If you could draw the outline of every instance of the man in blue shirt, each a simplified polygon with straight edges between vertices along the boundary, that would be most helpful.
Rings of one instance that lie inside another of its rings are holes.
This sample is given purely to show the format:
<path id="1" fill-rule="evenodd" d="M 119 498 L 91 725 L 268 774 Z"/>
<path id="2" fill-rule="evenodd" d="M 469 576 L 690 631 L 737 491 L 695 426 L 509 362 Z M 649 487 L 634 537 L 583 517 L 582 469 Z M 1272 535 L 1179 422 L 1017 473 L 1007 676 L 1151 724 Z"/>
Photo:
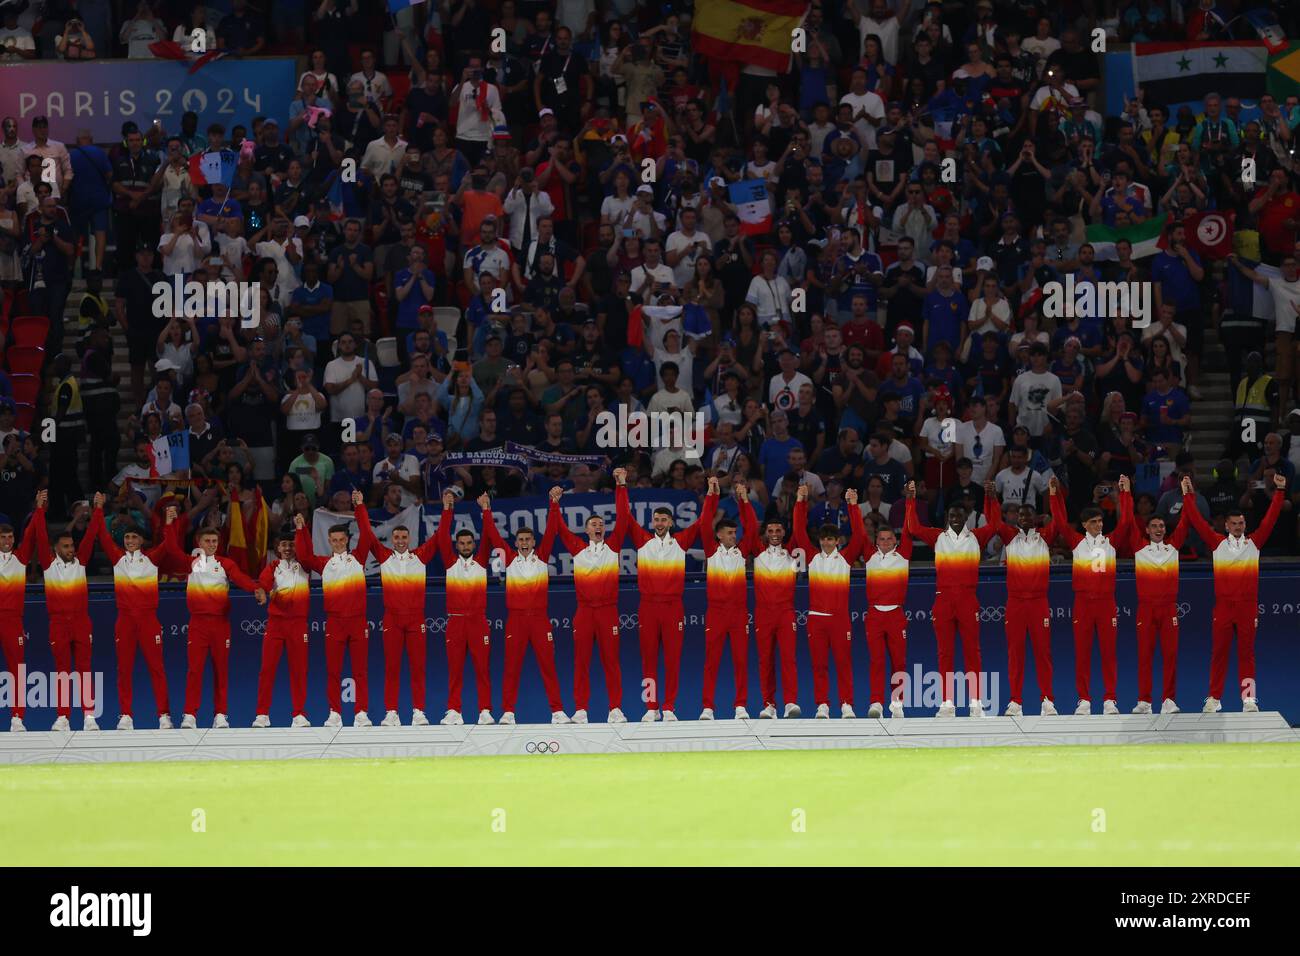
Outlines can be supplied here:
<path id="1" fill-rule="evenodd" d="M 67 204 L 74 233 L 79 237 L 90 231 L 94 236 L 93 268 L 96 272 L 102 270 L 109 216 L 112 203 L 112 195 L 109 184 L 112 178 L 112 166 L 106 153 L 93 143 L 92 133 L 83 129 L 78 133 L 76 144 L 69 152 L 73 177 L 68 189 Z"/>
<path id="2" fill-rule="evenodd" d="M 954 282 L 952 267 L 940 266 L 936 273 L 936 288 L 925 297 L 922 308 L 924 321 L 925 353 L 932 356 L 935 346 L 940 342 L 946 341 L 955 352 L 961 342 L 962 332 L 969 310 L 969 301 Z"/>
<path id="3" fill-rule="evenodd" d="M 1143 421 L 1146 439 L 1156 447 L 1157 454 L 1172 457 L 1181 451 L 1185 428 L 1190 427 L 1191 421 L 1189 400 L 1185 393 L 1172 382 L 1166 370 L 1157 367 L 1152 376 L 1153 390 L 1146 395 L 1143 401 Z"/>
<path id="4" fill-rule="evenodd" d="M 321 281 L 319 263 L 314 259 L 305 259 L 302 268 L 302 285 L 292 292 L 287 316 L 301 318 L 303 335 L 312 337 L 317 344 L 317 356 L 324 351 L 327 356 L 330 339 L 330 317 L 333 301 L 333 291 L 330 285 Z"/>
<path id="5" fill-rule="evenodd" d="M 769 417 L 770 433 L 759 448 L 759 462 L 763 471 L 763 477 L 772 493 L 776 494 L 781 480 L 791 470 L 788 461 L 790 451 L 796 447 L 802 449 L 800 442 L 791 436 L 788 430 L 788 417 L 784 411 L 774 410 Z"/>
<path id="6" fill-rule="evenodd" d="M 880 477 L 884 485 L 883 501 L 892 502 L 903 496 L 903 490 L 909 479 L 905 467 L 890 455 L 892 437 L 884 433 L 871 435 L 867 448 L 867 458 L 864 466 L 860 490 L 864 494 L 871 477 Z"/>
<path id="7" fill-rule="evenodd" d="M 330 496 L 339 491 L 351 492 L 355 490 L 361 491 L 368 501 L 373 483 L 373 471 L 364 467 L 361 463 L 360 447 L 356 442 L 344 445 L 341 453 L 342 467 L 334 472 L 329 485 Z"/>
<path id="8" fill-rule="evenodd" d="M 1163 303 L 1172 302 L 1176 309 L 1176 321 L 1187 329 L 1187 339 L 1184 349 L 1187 359 L 1187 381 L 1193 382 L 1197 380 L 1204 335 L 1204 310 L 1201 300 L 1200 284 L 1206 277 L 1200 258 L 1187 247 L 1184 225 L 1174 224 L 1168 230 L 1168 248 L 1154 257 L 1151 266 L 1151 278 L 1154 288 L 1153 314 L 1157 314 Z M 1200 398 L 1199 390 L 1192 385 L 1187 391 L 1191 398 Z"/>
<path id="9" fill-rule="evenodd" d="M 394 278 L 394 291 L 398 304 L 396 328 L 403 330 L 413 330 L 419 327 L 419 313 L 426 307 L 432 308 L 435 290 L 435 275 L 426 265 L 426 253 L 424 247 L 417 244 L 412 246 L 408 254 L 408 267 L 398 271 Z"/>

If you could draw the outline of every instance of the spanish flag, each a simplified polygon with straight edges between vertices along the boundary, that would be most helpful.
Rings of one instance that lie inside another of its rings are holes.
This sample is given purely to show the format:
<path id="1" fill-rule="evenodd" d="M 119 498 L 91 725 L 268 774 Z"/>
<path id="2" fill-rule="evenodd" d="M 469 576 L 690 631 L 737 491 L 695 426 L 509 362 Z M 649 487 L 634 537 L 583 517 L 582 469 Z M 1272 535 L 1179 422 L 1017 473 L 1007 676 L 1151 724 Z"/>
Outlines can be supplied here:
<path id="1" fill-rule="evenodd" d="M 255 503 L 250 515 L 243 516 L 238 495 L 232 495 L 225 533 L 226 556 L 255 578 L 265 566 L 269 527 L 269 516 L 261 490 L 257 489 L 255 497 Z"/>
<path id="2" fill-rule="evenodd" d="M 709 0 L 696 6 L 693 24 L 693 49 L 708 59 L 746 63 L 778 71 L 789 69 L 793 30 L 802 25 L 808 4 L 802 0 Z"/>

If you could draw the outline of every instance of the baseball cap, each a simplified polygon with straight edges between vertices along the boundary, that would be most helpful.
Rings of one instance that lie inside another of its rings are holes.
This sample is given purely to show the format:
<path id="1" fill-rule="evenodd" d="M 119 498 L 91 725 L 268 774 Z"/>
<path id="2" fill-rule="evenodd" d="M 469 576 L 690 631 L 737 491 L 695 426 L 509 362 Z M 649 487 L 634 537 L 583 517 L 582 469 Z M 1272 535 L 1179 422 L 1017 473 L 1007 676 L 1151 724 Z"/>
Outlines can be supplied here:
<path id="1" fill-rule="evenodd" d="M 176 363 L 169 359 L 164 358 L 156 361 L 154 367 L 156 372 L 176 371 L 180 368 Z"/>
<path id="2" fill-rule="evenodd" d="M 553 110 L 548 107 L 544 107 L 538 112 L 539 119 L 548 115 L 553 116 L 555 115 Z"/>
<path id="3" fill-rule="evenodd" d="M 431 314 L 435 311 L 433 306 L 425 304 L 419 307 L 418 310 L 418 314 Z"/>
<path id="4" fill-rule="evenodd" d="M 637 188 L 636 193 L 648 193 L 652 195 L 654 194 L 654 189 L 648 184 L 642 184 Z"/>
<path id="5" fill-rule="evenodd" d="M 977 260 L 976 267 L 976 271 L 992 271 L 995 266 L 992 258 L 988 256 L 982 256 Z"/>
<path id="6" fill-rule="evenodd" d="M 385 438 L 385 444 L 391 444 L 395 443 L 401 445 L 403 440 L 401 434 L 397 432 L 390 432 Z"/>
<path id="7" fill-rule="evenodd" d="M 293 223 L 294 228 L 310 228 L 311 222 L 305 215 L 300 215 L 294 218 Z"/>
<path id="8" fill-rule="evenodd" d="M 308 433 L 303 438 L 301 447 L 305 450 L 308 449 L 319 449 L 319 443 L 317 435 L 314 433 Z"/>
<path id="9" fill-rule="evenodd" d="M 628 142 L 627 137 L 623 134 L 619 133 L 612 136 L 610 140 L 611 145 L 614 144 L 621 143 L 626 145 Z"/>

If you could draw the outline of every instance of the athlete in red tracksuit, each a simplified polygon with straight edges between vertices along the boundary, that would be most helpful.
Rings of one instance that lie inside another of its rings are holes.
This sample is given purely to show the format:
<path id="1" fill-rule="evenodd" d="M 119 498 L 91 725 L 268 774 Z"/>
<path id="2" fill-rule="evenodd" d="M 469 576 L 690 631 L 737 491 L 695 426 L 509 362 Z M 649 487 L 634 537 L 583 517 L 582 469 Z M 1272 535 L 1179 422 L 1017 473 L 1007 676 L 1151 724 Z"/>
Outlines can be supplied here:
<path id="1" fill-rule="evenodd" d="M 228 729 L 228 665 L 230 642 L 230 584 L 254 594 L 259 604 L 266 604 L 266 592 L 231 559 L 217 554 L 220 536 L 216 529 L 205 528 L 196 535 L 197 553 L 188 555 L 181 550 L 181 531 L 164 539 L 164 561 L 188 572 L 186 592 L 190 619 L 187 631 L 187 650 L 188 664 L 185 707 L 181 729 L 197 728 L 196 714 L 201 702 L 203 672 L 208 656 L 212 657 L 214 677 L 214 729 Z"/>
<path id="2" fill-rule="evenodd" d="M 310 578 L 307 569 L 296 559 L 294 538 L 284 534 L 275 542 L 273 550 L 277 557 L 264 568 L 259 577 L 259 584 L 268 595 L 268 618 L 263 642 L 257 694 L 256 713 L 252 726 L 258 728 L 270 727 L 269 712 L 277 667 L 282 653 L 287 657 L 293 727 L 309 727 L 310 723 L 305 713 L 309 643 Z"/>
<path id="3" fill-rule="evenodd" d="M 442 517 L 435 537 L 445 571 L 447 598 L 447 712 L 442 719 L 442 724 L 462 724 L 466 721 L 460 714 L 462 685 L 465 680 L 465 655 L 467 651 L 474 666 L 474 677 L 478 690 L 478 723 L 484 724 L 496 723 L 492 718 L 492 673 L 488 665 L 488 653 L 491 648 L 487 615 L 487 578 L 488 556 L 491 552 L 491 538 L 486 532 L 480 535 L 477 548 L 474 543 L 474 532 L 466 529 L 457 532 L 453 550 L 451 528 L 455 518 L 455 496 L 449 491 L 442 495 Z M 485 529 L 492 524 L 492 510 L 487 495 L 480 495 L 478 502 L 483 511 L 483 525 Z"/>
<path id="4" fill-rule="evenodd" d="M 1126 515 L 1131 527 L 1131 539 L 1126 548 L 1134 553 L 1137 595 L 1138 683 L 1138 699 L 1133 714 L 1151 714 L 1154 654 L 1158 640 L 1163 664 L 1162 697 L 1161 714 L 1178 713 L 1175 697 L 1179 620 L 1177 607 L 1180 565 L 1179 552 L 1191 527 L 1188 521 L 1180 521 L 1171 535 L 1167 533 L 1164 518 L 1152 515 L 1143 530 L 1133 523 L 1133 502 L 1127 476 L 1119 479 L 1121 515 Z"/>
<path id="5" fill-rule="evenodd" d="M 366 595 L 365 560 L 369 550 L 368 543 L 360 538 L 356 547 L 349 551 L 350 531 L 347 525 L 337 525 L 329 530 L 330 556 L 320 556 L 315 553 L 311 535 L 301 515 L 295 515 L 296 535 L 295 548 L 298 559 L 308 570 L 321 575 L 326 621 L 327 698 L 330 711 L 324 727 L 342 727 L 342 671 L 345 654 L 350 655 L 355 686 L 354 728 L 372 726 L 368 713 L 368 624 L 366 616 Z M 354 492 L 354 518 L 360 527 L 364 508 L 358 492 Z"/>
<path id="6" fill-rule="evenodd" d="M 652 516 L 652 532 L 648 532 L 632 517 L 628 500 L 623 498 L 620 519 L 625 521 L 637 550 L 637 581 L 640 598 L 638 611 L 639 639 L 643 669 L 643 688 L 647 709 L 642 718 L 643 723 L 658 720 L 662 701 L 662 719 L 675 722 L 675 703 L 680 673 L 680 660 L 683 643 L 684 615 L 685 550 L 700 532 L 699 519 L 683 530 L 672 532 L 673 512 L 667 507 L 656 508 Z M 659 648 L 662 643 L 664 651 L 664 693 L 661 698 L 657 679 Z M 615 469 L 616 485 L 625 485 L 626 473 L 621 469 Z"/>
<path id="7" fill-rule="evenodd" d="M 117 680 L 120 714 L 117 730 L 133 730 L 133 671 L 137 647 L 145 660 L 155 697 L 160 729 L 171 729 L 169 695 L 164 663 L 162 630 L 158 617 L 159 596 L 158 577 L 165 564 L 167 545 L 165 540 L 148 551 L 143 550 L 144 535 L 137 527 L 129 526 L 123 536 L 124 547 L 119 547 L 108 532 L 103 516 L 104 495 L 96 494 L 94 500 L 95 515 L 91 524 L 96 527 L 98 544 L 112 563 L 117 614 L 114 632 L 118 671 Z M 173 538 L 179 531 L 175 509 L 168 508 L 163 538 Z"/>
<path id="8" fill-rule="evenodd" d="M 1047 595 L 1051 560 L 1050 547 L 1056 537 L 1055 525 L 1050 520 L 1040 528 L 1034 506 L 1027 504 L 1020 504 L 1015 527 L 1003 520 L 996 499 L 996 488 L 991 480 L 985 483 L 985 501 L 993 503 L 997 532 L 1003 541 L 1006 572 L 1005 630 L 1008 644 L 1008 667 L 1010 686 L 1010 698 L 1005 714 L 1016 718 L 1023 715 L 1023 691 L 1025 664 L 1025 637 L 1028 633 L 1035 661 L 1036 675 L 1041 700 L 1040 713 L 1044 716 L 1056 716 L 1052 686 L 1051 634 L 1051 613 Z"/>
<path id="9" fill-rule="evenodd" d="M 1072 549 L 1072 580 L 1074 591 L 1073 623 L 1075 650 L 1076 688 L 1079 700 L 1074 714 L 1081 716 L 1091 714 L 1090 682 L 1093 633 L 1097 632 L 1100 649 L 1104 689 L 1104 714 L 1118 714 L 1118 708 L 1115 700 L 1117 676 L 1116 648 L 1118 613 L 1115 596 L 1116 580 L 1116 543 L 1125 548 L 1132 541 L 1131 519 L 1123 516 L 1110 536 L 1103 535 L 1103 517 L 1100 508 L 1085 507 L 1079 516 L 1084 529 L 1082 534 L 1070 526 L 1057 480 L 1054 476 L 1049 483 L 1051 512 L 1058 536 Z"/>
<path id="10" fill-rule="evenodd" d="M 553 635 L 549 613 L 549 560 L 560 521 L 558 500 L 562 489 L 556 487 L 551 490 L 551 503 L 546 530 L 540 543 L 533 547 L 537 535 L 530 529 L 521 529 L 515 533 L 515 548 L 506 543 L 493 523 L 486 525 L 484 533 L 489 536 L 494 550 L 499 550 L 505 563 L 507 620 L 502 724 L 516 724 L 515 711 L 522 668 L 527 649 L 531 645 L 535 654 L 552 714 L 552 724 L 566 724 L 572 722 L 564 712 L 555 664 Z"/>
<path id="11" fill-rule="evenodd" d="M 1258 590 L 1260 549 L 1267 541 L 1281 513 L 1285 498 L 1286 480 L 1281 474 L 1274 474 L 1275 489 L 1270 506 L 1253 533 L 1247 536 L 1245 517 L 1239 510 L 1229 512 L 1225 526 L 1226 536 L 1212 530 L 1195 506 L 1194 490 L 1190 478 L 1183 481 L 1184 504 L 1182 513 L 1213 553 L 1215 600 L 1212 628 L 1212 650 L 1209 693 L 1202 712 L 1212 713 L 1220 711 L 1234 629 L 1237 637 L 1238 673 L 1244 712 L 1258 712 L 1254 646 L 1258 622 Z"/>
<path id="12" fill-rule="evenodd" d="M 15 694 L 10 726 L 11 731 L 20 732 L 26 729 L 23 723 L 26 680 L 24 660 L 25 633 L 23 623 L 28 565 L 32 555 L 35 539 L 29 525 L 20 544 L 15 549 L 15 531 L 9 524 L 0 524 L 0 646 L 8 671 L 14 676 Z"/>
<path id="13" fill-rule="evenodd" d="M 851 620 L 849 609 L 851 567 L 862 554 L 867 542 L 855 490 L 849 489 L 845 494 L 852 530 L 850 541 L 843 549 L 839 549 L 839 530 L 831 525 L 824 525 L 816 531 L 820 547 L 815 552 L 808 537 L 806 512 L 808 488 L 802 484 L 798 489 L 792 521 L 792 537 L 796 547 L 811 555 L 807 562 L 809 611 L 807 621 L 817 719 L 829 719 L 829 659 L 835 658 L 836 682 L 842 718 L 854 718 Z"/>
<path id="14" fill-rule="evenodd" d="M 95 549 L 95 540 L 104 521 L 104 511 L 97 512 L 98 522 L 92 517 L 79 546 L 73 543 L 72 535 L 66 531 L 59 535 L 51 551 L 49 533 L 45 526 L 45 491 L 37 493 L 36 512 L 32 516 L 31 529 L 36 539 L 36 559 L 45 571 L 45 606 L 50 616 L 50 648 L 54 655 L 54 666 L 60 677 L 72 678 L 74 659 L 76 664 L 75 679 L 81 690 L 81 704 L 86 730 L 99 730 L 99 725 L 95 719 L 95 690 L 90 661 L 91 630 L 90 619 L 90 596 L 86 586 L 86 565 Z M 58 716 L 51 730 L 65 731 L 71 729 L 67 719 L 72 712 L 72 703 L 60 689 L 58 696 Z"/>
<path id="15" fill-rule="evenodd" d="M 760 689 L 764 705 L 758 716 L 764 719 L 775 719 L 778 715 L 776 692 L 776 667 L 779 654 L 782 691 L 786 701 L 783 717 L 798 718 L 801 713 L 798 703 L 798 677 L 796 656 L 797 634 L 794 599 L 797 574 L 806 567 L 809 554 L 795 546 L 792 537 L 788 542 L 784 525 L 780 520 L 769 519 L 762 524 L 762 545 L 753 544 L 753 574 L 755 598 L 754 627 L 759 663 Z M 739 505 L 747 536 L 751 529 L 757 530 L 760 523 L 747 496 Z"/>
<path id="16" fill-rule="evenodd" d="M 933 548 L 936 578 L 932 619 L 938 647 L 938 662 L 944 683 L 944 699 L 936 716 L 955 717 L 955 636 L 960 632 L 970 717 L 984 717 L 979 687 L 982 670 L 979 636 L 980 603 L 977 594 L 979 566 L 983 550 L 997 531 L 994 521 L 972 530 L 967 528 L 968 513 L 960 504 L 951 505 L 946 511 L 947 527 L 942 530 L 927 527 L 920 522 L 915 505 L 915 483 L 908 482 L 905 529 L 913 536 Z M 986 519 L 994 504 L 986 494 L 985 509 Z"/>
<path id="17" fill-rule="evenodd" d="M 875 543 L 876 549 L 866 562 L 866 591 L 868 606 L 866 621 L 866 632 L 870 661 L 870 681 L 871 697 L 868 718 L 883 717 L 887 671 L 885 657 L 888 652 L 894 678 L 889 708 L 891 717 L 903 718 L 906 674 L 906 619 L 905 606 L 913 542 L 905 530 L 900 541 L 890 527 L 882 527 L 877 530 Z M 850 519 L 856 531 L 861 525 L 861 511 L 856 505 L 850 508 Z"/>
<path id="18" fill-rule="evenodd" d="M 397 711 L 403 648 L 410 659 L 412 703 L 411 726 L 423 726 L 429 723 L 425 713 L 427 660 L 426 613 L 427 564 L 437 552 L 438 544 L 436 537 L 431 537 L 412 552 L 410 548 L 410 528 L 396 527 L 391 530 L 392 550 L 381 544 L 373 533 L 366 510 L 363 506 L 356 512 L 362 544 L 373 554 L 380 567 L 384 608 L 383 637 L 385 668 L 384 694 L 386 714 L 380 726 L 401 726 Z M 360 492 L 354 492 L 354 500 L 361 501 Z"/>
<path id="19" fill-rule="evenodd" d="M 719 480 L 711 476 L 700 522 L 702 540 L 706 557 L 706 588 L 705 659 L 703 679 L 703 709 L 700 720 L 713 720 L 716 686 L 724 644 L 730 639 L 735 689 L 733 705 L 735 719 L 747 719 L 747 654 L 749 617 L 746 560 L 760 549 L 757 522 L 751 514 L 745 515 L 745 538 L 738 544 L 736 523 L 726 519 L 713 528 L 719 497 Z M 743 510 L 748 501 L 746 486 L 741 482 L 735 482 L 734 490 Z"/>
<path id="20" fill-rule="evenodd" d="M 609 702 L 608 723 L 622 723 L 627 721 L 621 709 L 622 693 L 619 653 L 619 623 L 618 598 L 621 548 L 626 532 L 626 508 L 618 508 L 617 501 L 627 497 L 626 487 L 620 486 L 616 489 L 616 521 L 611 534 L 606 536 L 604 518 L 594 513 L 585 521 L 586 541 L 571 532 L 563 520 L 557 520 L 559 536 L 573 557 L 573 574 L 577 600 L 577 608 L 573 624 L 574 664 L 575 723 L 587 723 L 590 694 L 590 675 L 593 644 L 598 648 Z"/>

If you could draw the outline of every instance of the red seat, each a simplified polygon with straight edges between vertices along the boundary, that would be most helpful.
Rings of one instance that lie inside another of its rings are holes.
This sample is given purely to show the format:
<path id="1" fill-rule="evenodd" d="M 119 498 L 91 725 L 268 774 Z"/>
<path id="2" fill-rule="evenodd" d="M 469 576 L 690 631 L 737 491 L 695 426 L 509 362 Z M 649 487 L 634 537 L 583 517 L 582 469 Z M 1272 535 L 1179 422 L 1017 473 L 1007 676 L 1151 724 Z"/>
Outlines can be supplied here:
<path id="1" fill-rule="evenodd" d="M 39 315 L 18 315 L 13 318 L 10 325 L 9 338 L 13 345 L 19 347 L 43 347 L 46 343 L 49 330 L 49 321 L 47 317 Z"/>
<path id="2" fill-rule="evenodd" d="M 42 386 L 42 381 L 39 375 L 27 373 L 20 373 L 11 376 L 13 398 L 16 403 L 30 404 L 35 405 L 40 394 Z"/>
<path id="3" fill-rule="evenodd" d="M 38 346 L 11 346 L 5 351 L 5 356 L 9 370 L 14 374 L 27 374 L 40 375 L 44 364 L 45 348 Z"/>

